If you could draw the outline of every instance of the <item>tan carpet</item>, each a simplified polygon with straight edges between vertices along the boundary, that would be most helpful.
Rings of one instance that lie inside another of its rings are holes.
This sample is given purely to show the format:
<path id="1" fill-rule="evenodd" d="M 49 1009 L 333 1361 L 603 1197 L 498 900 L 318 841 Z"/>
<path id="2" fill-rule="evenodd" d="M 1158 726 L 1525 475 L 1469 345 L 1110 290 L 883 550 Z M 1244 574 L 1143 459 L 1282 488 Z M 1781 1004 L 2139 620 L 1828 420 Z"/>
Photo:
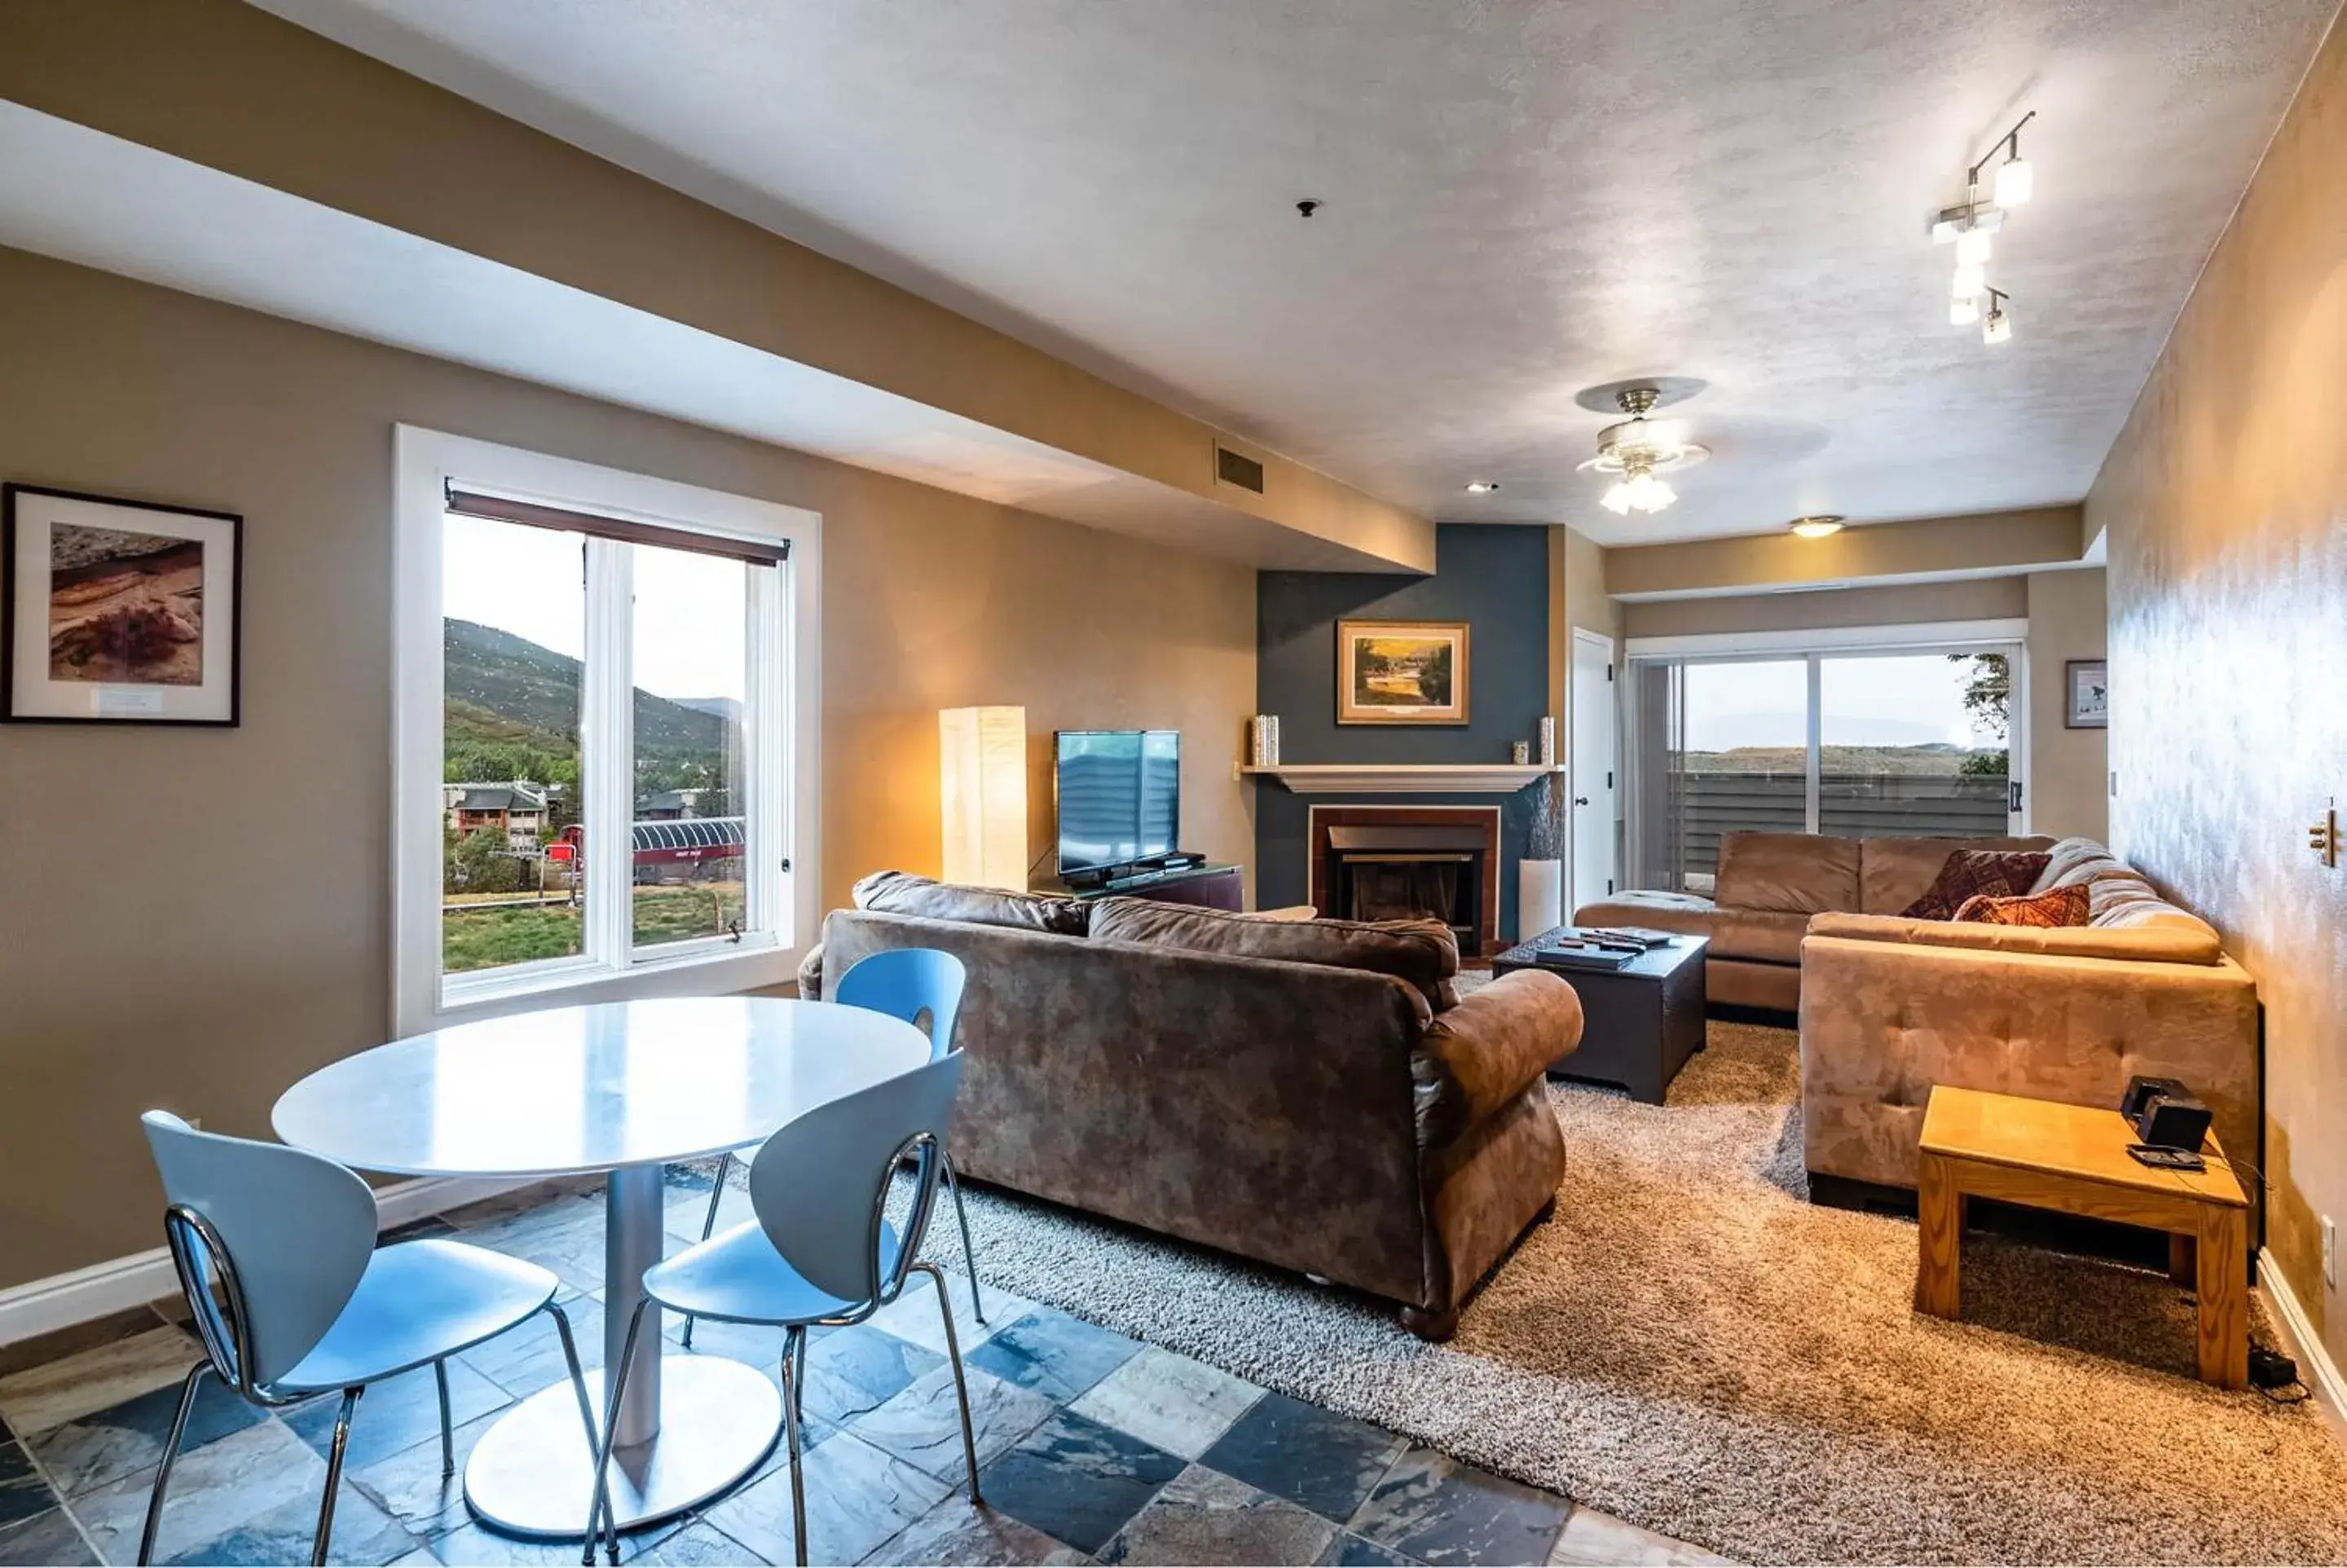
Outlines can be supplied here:
<path id="1" fill-rule="evenodd" d="M 2347 1462 L 2311 1407 L 2280 1408 L 2255 1393 L 2220 1394 L 2191 1379 L 2191 1305 L 2162 1275 L 1972 1237 L 1966 1257 L 1966 1321 L 1951 1325 L 1912 1313 L 1913 1225 L 1807 1204 L 1800 1164 L 1794 1036 L 1786 1030 L 1717 1023 L 1661 1108 L 1578 1087 L 1552 1091 L 1571 1153 L 1555 1222 L 1532 1233 L 1470 1308 L 1450 1346 L 1420 1345 L 1364 1299 L 1051 1207 L 972 1188 L 971 1216 L 986 1279 L 1280 1389 L 1398 1430 L 1491 1469 L 1545 1486 L 1644 1526 L 1751 1562 L 2347 1562 Z M 930 1243 L 942 1258 L 955 1249 L 948 1225 Z"/>

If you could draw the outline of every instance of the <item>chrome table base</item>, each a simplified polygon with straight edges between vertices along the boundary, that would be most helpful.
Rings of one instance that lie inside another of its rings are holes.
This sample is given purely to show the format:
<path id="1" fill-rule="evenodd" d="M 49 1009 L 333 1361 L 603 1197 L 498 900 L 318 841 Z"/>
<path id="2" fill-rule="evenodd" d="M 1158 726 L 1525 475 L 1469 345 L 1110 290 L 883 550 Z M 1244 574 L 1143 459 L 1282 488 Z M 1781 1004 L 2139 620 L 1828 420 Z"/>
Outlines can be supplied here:
<path id="1" fill-rule="evenodd" d="M 755 1470 L 777 1442 L 782 1428 L 782 1401 L 775 1386 L 755 1368 L 728 1358 L 694 1354 L 664 1356 L 658 1306 L 650 1307 L 617 1424 L 620 1435 L 611 1467 L 611 1498 L 620 1530 L 674 1516 L 715 1498 Z M 483 1435 L 466 1466 L 466 1496 L 473 1513 L 497 1529 L 531 1537 L 579 1539 L 586 1535 L 594 1458 L 574 1392 L 567 1380 L 526 1399 Z M 663 1253 L 663 1185 L 660 1165 L 615 1169 L 608 1181 L 605 1290 L 605 1366 L 614 1366 L 622 1353 L 628 1321 L 641 1296 L 641 1276 Z M 604 1407 L 604 1373 L 588 1373 L 590 1399 L 599 1413 Z"/>

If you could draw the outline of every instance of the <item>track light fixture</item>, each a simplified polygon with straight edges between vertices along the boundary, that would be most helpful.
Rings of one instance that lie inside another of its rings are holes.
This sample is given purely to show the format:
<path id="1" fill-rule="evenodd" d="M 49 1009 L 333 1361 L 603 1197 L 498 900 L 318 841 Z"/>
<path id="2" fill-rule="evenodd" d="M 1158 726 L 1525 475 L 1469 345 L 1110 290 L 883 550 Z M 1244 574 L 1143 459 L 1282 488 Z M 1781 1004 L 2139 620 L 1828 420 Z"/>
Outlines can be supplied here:
<path id="1" fill-rule="evenodd" d="M 1982 337 L 1984 344 L 1993 345 L 2009 342 L 2013 333 L 2011 316 L 2004 307 L 2010 296 L 2003 292 L 1991 288 L 1986 291 L 1989 301 L 1989 309 L 1982 319 Z"/>
<path id="2" fill-rule="evenodd" d="M 2011 340 L 2012 322 L 2004 306 L 2009 296 L 1986 285 L 1985 271 L 1993 254 L 1993 235 L 2001 231 L 2010 210 L 2026 203 L 2034 193 L 2034 169 L 2020 153 L 2019 136 L 2037 112 L 2032 109 L 1993 144 L 1988 153 L 1967 169 L 1965 201 L 1939 210 L 1931 228 L 1933 244 L 1952 244 L 1955 251 L 1948 320 L 1954 327 L 1981 323 L 1984 343 L 1996 344 Z M 1990 199 L 1983 200 L 1980 180 L 2001 152 L 2004 158 L 1993 171 Z"/>
<path id="3" fill-rule="evenodd" d="M 2001 147 L 2005 151 L 2005 159 L 1997 169 L 1993 180 L 1992 200 L 1997 208 L 2009 210 L 2028 203 L 2034 194 L 2034 168 L 2020 153 L 2018 140 L 2021 130 L 2034 118 L 2035 110 L 2029 111 L 1991 150 L 1990 154 L 1969 171 L 1968 187 L 1977 187 L 1980 173 Z"/>

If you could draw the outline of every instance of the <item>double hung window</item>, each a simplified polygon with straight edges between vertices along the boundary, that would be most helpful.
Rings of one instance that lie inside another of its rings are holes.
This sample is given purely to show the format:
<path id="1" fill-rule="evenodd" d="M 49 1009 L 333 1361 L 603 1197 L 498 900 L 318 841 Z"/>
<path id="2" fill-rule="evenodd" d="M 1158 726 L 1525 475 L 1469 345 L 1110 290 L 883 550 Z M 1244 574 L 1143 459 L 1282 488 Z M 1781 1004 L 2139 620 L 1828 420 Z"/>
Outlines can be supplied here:
<path id="1" fill-rule="evenodd" d="M 673 989 L 733 989 L 786 978 L 805 923 L 812 780 L 815 518 L 794 509 L 420 431 L 401 431 L 399 604 L 399 1006 L 403 1033 L 475 1009 L 575 988 L 589 1000 Z"/>

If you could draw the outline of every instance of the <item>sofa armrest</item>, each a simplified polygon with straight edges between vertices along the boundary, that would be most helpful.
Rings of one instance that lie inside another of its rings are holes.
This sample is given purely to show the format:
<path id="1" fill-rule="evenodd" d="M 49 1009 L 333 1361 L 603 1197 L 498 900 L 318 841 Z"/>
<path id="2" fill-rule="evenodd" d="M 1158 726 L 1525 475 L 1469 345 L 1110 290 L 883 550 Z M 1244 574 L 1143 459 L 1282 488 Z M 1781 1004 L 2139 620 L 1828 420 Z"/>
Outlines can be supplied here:
<path id="1" fill-rule="evenodd" d="M 1811 916 L 1807 926 L 1807 938 L 1825 938 L 2078 958 L 2216 965 L 2223 956 L 2215 932 L 2202 922 L 2184 917 L 2171 922 L 2149 921 L 2126 926 L 2093 926 L 2043 928 L 1993 925 L 1983 922 L 1916 919 L 1890 916 L 1832 912 Z"/>
<path id="2" fill-rule="evenodd" d="M 1804 942 L 1800 1040 L 1805 1153 L 1809 1171 L 1886 1184 L 1914 1185 L 1917 1137 L 1932 1087 L 1942 1084 L 2090 1106 L 2116 1106 L 2128 1079 L 2137 1074 L 2183 1079 L 2212 1110 L 2217 1135 L 2229 1154 L 2253 1161 L 2260 1126 L 2259 1011 L 2253 981 L 2237 963 L 2146 962 L 1811 936 Z"/>
<path id="3" fill-rule="evenodd" d="M 797 983 L 799 999 L 806 1000 L 822 1000 L 824 958 L 824 944 L 819 940 L 810 946 L 802 958 L 797 969 Z"/>
<path id="4" fill-rule="evenodd" d="M 1440 1148 L 1513 1101 L 1548 1068 L 1578 1048 L 1583 1026 L 1582 1004 L 1571 985 L 1554 974 L 1527 968 L 1502 976 L 1431 1020 L 1411 1058 L 1419 1147 Z"/>

